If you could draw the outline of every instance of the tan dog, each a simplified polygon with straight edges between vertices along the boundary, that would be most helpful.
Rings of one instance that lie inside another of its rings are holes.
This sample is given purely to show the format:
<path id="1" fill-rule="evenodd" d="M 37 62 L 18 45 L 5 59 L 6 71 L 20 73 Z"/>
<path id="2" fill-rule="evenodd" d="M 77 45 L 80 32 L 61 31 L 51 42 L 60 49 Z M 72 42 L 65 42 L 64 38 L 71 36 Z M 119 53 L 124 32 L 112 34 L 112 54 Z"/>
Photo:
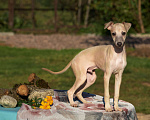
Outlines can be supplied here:
<path id="1" fill-rule="evenodd" d="M 110 99 L 109 90 L 109 81 L 112 73 L 115 74 L 115 83 L 114 104 L 114 110 L 117 111 L 121 111 L 123 110 L 118 107 L 118 102 L 120 86 L 121 82 L 122 76 L 123 71 L 127 63 L 126 62 L 126 55 L 124 43 L 125 43 L 126 35 L 131 26 L 131 23 L 118 23 L 114 24 L 113 22 L 108 22 L 110 23 L 106 23 L 104 29 L 106 29 L 110 30 L 114 43 L 114 45 L 105 45 L 97 46 L 86 49 L 82 51 L 73 58 L 69 63 L 63 70 L 58 72 L 54 72 L 45 68 L 41 68 L 53 74 L 60 74 L 64 72 L 71 66 L 76 78 L 76 80 L 74 84 L 70 90 L 68 90 L 68 97 L 70 102 L 70 106 L 77 107 L 77 105 L 73 100 L 73 95 L 75 94 L 78 98 L 80 100 L 84 103 L 88 103 L 87 102 L 82 96 L 82 92 L 91 85 L 95 82 L 96 78 L 95 69 L 100 69 L 104 71 L 104 92 L 105 110 L 109 112 L 112 111 L 109 100 Z"/>

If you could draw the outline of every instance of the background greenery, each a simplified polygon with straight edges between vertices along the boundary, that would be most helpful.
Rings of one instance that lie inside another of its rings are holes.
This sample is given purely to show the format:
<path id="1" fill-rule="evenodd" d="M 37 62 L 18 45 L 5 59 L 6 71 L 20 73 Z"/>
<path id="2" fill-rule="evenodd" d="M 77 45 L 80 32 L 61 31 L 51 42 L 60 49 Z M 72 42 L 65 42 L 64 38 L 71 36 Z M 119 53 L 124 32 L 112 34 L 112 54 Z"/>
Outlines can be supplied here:
<path id="1" fill-rule="evenodd" d="M 132 24 L 132 28 L 129 33 L 140 33 L 141 31 L 138 16 L 138 0 L 92 0 L 91 4 L 90 5 L 90 10 L 87 28 L 82 27 L 78 29 L 77 33 L 87 33 L 106 34 L 104 30 L 103 31 L 103 27 L 105 23 L 110 21 L 119 22 L 124 22 L 124 21 L 133 23 Z M 78 24 L 77 20 L 78 6 L 78 0 L 58 0 L 58 19 L 57 23 L 59 28 L 58 32 L 68 32 L 72 32 L 73 33 L 77 31 L 74 28 L 70 27 L 63 27 L 60 25 L 76 25 Z M 39 29 L 54 29 L 54 0 L 35 0 L 35 7 L 38 8 L 49 8 L 52 10 L 46 11 L 35 11 L 36 24 L 36 28 Z M 15 11 L 14 26 L 14 28 L 32 28 L 33 26 L 31 16 L 31 11 Z M 149 0 L 142 0 L 141 3 L 141 8 L 142 18 L 146 34 L 150 32 L 150 27 L 149 23 L 150 17 L 150 4 Z M 8 11 L 0 11 L 0 31 L 11 31 L 8 26 Z M 19 1 L 21 0 L 16 0 L 15 8 L 31 8 L 32 1 L 31 0 Z M 81 13 L 81 24 L 79 25 L 83 25 L 84 23 L 85 16 L 86 10 L 88 4 L 88 0 L 82 0 Z M 1 0 L 0 8 L 8 8 L 8 0 Z"/>
<path id="2" fill-rule="evenodd" d="M 80 49 L 60 50 L 61 51 L 55 50 L 46 50 L 26 49 L 16 48 L 4 47 L 0 46 L 0 51 L 4 51 L 0 53 L 0 88 L 10 88 L 16 83 L 21 83 L 28 82 L 28 77 L 31 73 L 35 73 L 41 78 L 46 80 L 50 85 L 53 89 L 67 90 L 74 84 L 75 78 L 71 68 L 69 70 L 62 74 L 58 75 L 54 75 L 50 74 L 47 72 L 42 70 L 43 67 L 50 69 L 54 71 L 58 71 L 64 68 L 67 64 L 77 53 L 81 51 Z M 150 114 L 149 104 L 150 98 L 150 87 L 145 83 L 149 83 L 150 74 L 150 59 L 148 58 L 144 58 L 128 56 L 127 59 L 128 64 L 124 71 L 120 94 L 120 99 L 127 101 L 131 103 L 135 106 L 137 112 Z M 103 96 L 104 87 L 103 86 L 103 72 L 100 70 L 96 70 L 97 76 L 98 77 L 95 83 L 87 89 L 85 90 L 86 92 L 98 94 Z M 110 83 L 110 91 L 111 97 L 113 97 L 114 91 L 114 74 L 111 78 Z"/>

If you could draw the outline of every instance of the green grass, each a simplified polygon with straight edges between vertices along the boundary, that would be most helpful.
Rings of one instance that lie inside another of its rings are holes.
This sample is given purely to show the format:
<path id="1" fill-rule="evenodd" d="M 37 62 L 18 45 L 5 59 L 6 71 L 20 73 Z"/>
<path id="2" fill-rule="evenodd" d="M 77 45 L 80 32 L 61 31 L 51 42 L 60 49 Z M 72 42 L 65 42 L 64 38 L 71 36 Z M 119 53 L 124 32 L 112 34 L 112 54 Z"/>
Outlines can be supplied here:
<path id="1" fill-rule="evenodd" d="M 42 66 L 50 69 L 54 71 L 58 71 L 63 69 L 66 65 L 77 53 L 81 51 L 82 50 L 77 49 L 67 50 L 59 50 L 61 51 L 53 50 L 45 50 L 27 49 L 13 48 L 0 46 L 0 88 L 11 88 L 14 84 L 27 82 L 28 78 L 28 77 L 31 73 L 35 73 L 41 78 L 45 79 L 50 84 L 51 88 L 56 89 L 68 90 L 73 84 L 75 80 L 75 78 L 71 68 L 69 70 L 62 74 L 58 75 L 52 75 L 45 71 L 41 70 Z M 140 58 L 128 56 L 127 58 L 128 64 L 124 72 L 121 86 L 120 95 L 120 99 L 127 101 L 131 103 L 135 106 L 137 112 L 145 113 L 150 114 L 150 87 L 146 86 L 145 87 L 142 83 L 150 83 L 149 78 L 150 80 L 150 59 L 146 58 Z M 99 70 L 96 70 L 97 76 L 98 76 L 96 81 L 92 86 L 87 89 L 86 88 L 86 92 L 94 93 L 96 94 L 103 95 L 104 88 L 103 85 L 103 72 Z M 114 91 L 114 75 L 113 75 L 110 80 L 110 91 L 111 97 L 113 97 Z"/>

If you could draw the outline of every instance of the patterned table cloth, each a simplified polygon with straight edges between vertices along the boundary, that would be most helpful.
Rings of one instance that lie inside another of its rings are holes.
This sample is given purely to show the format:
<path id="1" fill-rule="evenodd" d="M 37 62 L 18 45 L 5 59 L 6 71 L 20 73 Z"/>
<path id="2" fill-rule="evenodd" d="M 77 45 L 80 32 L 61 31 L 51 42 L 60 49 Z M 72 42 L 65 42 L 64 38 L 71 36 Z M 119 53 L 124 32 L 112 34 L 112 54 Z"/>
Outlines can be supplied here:
<path id="1" fill-rule="evenodd" d="M 92 102 L 90 103 L 84 104 L 79 101 L 75 96 L 74 98 L 75 102 L 79 103 L 78 104 L 78 107 L 75 108 L 70 106 L 67 96 L 67 91 L 63 90 L 54 90 L 53 103 L 53 104 L 49 110 L 39 109 L 32 109 L 29 105 L 23 104 L 17 114 L 17 120 L 115 120 L 137 120 L 136 112 L 134 106 L 130 103 L 126 102 L 122 100 L 119 100 L 119 108 L 120 106 L 123 110 L 123 112 L 115 112 L 117 111 L 109 112 L 105 112 L 104 105 L 104 98 L 101 96 L 88 93 L 84 92 L 83 95 L 83 96 L 88 102 Z M 110 99 L 110 103 L 113 109 L 113 99 Z"/>

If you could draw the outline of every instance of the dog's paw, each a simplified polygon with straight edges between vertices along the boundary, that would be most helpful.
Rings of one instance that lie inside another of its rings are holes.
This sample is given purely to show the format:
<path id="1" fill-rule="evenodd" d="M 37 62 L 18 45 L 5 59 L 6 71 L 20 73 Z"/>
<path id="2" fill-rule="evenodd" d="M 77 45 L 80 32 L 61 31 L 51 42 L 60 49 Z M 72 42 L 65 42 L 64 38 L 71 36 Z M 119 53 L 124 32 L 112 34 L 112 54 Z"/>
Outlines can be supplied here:
<path id="1" fill-rule="evenodd" d="M 108 112 L 112 112 L 114 110 L 110 107 L 106 108 L 105 106 L 105 111 Z"/>
<path id="2" fill-rule="evenodd" d="M 122 109 L 118 107 L 114 107 L 114 110 L 117 111 L 124 111 Z"/>
<path id="3" fill-rule="evenodd" d="M 78 107 L 78 104 L 77 103 L 73 103 L 69 105 L 73 107 Z"/>

